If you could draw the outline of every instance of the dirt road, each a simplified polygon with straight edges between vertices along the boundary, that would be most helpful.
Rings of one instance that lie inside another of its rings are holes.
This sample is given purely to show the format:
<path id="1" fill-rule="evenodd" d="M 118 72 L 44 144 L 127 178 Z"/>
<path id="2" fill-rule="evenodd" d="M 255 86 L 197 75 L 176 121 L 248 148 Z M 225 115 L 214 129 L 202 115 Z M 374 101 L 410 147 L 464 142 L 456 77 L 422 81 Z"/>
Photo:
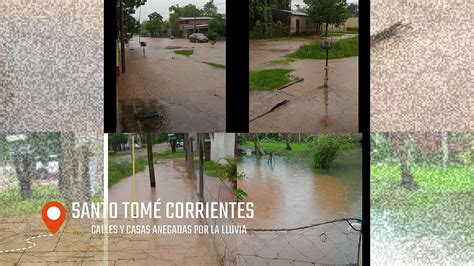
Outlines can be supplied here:
<path id="1" fill-rule="evenodd" d="M 186 39 L 148 38 L 140 38 L 148 44 L 144 56 L 138 42 L 138 38 L 133 38 L 126 49 L 127 62 L 127 73 L 121 75 L 118 80 L 121 123 L 122 131 L 151 131 L 186 132 L 191 131 L 212 132 L 225 130 L 225 69 L 218 68 L 202 63 L 206 62 L 225 65 L 225 42 L 218 42 L 213 46 L 209 43 L 191 43 Z M 174 54 L 175 50 L 194 50 L 193 54 L 189 57 L 182 55 Z M 138 124 L 135 113 L 143 118 Z"/>

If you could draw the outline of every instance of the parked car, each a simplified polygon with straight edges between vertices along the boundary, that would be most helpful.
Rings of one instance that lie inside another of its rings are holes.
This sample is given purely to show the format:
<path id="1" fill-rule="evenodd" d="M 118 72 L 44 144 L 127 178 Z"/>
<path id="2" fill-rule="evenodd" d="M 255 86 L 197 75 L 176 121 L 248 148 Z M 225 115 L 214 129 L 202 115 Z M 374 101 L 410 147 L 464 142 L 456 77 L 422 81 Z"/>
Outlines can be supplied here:
<path id="1" fill-rule="evenodd" d="M 207 36 L 201 33 L 194 33 L 190 35 L 189 34 L 189 38 L 190 42 L 199 42 L 197 43 L 204 42 L 208 42 L 208 40 L 209 40 Z"/>

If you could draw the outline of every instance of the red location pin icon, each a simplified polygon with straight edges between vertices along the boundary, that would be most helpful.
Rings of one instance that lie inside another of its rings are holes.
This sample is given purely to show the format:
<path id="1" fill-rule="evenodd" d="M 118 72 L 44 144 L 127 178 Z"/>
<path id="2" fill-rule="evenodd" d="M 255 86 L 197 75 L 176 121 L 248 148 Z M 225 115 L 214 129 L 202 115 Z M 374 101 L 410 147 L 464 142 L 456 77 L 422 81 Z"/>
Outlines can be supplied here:
<path id="1" fill-rule="evenodd" d="M 66 215 L 66 210 L 64 206 L 60 203 L 56 201 L 52 201 L 45 204 L 42 210 L 42 217 L 45 224 L 51 233 L 54 234 L 59 230 L 65 219 Z"/>

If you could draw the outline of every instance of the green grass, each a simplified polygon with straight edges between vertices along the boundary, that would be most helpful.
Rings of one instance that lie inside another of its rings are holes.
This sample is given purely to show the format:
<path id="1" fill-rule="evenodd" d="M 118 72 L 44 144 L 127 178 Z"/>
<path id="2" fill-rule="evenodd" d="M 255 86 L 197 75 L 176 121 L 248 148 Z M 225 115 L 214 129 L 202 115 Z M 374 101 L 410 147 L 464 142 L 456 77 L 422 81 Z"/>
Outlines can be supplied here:
<path id="1" fill-rule="evenodd" d="M 329 59 L 335 59 L 356 56 L 358 56 L 359 52 L 359 45 L 358 36 L 346 39 L 331 43 L 331 48 L 329 51 Z M 321 42 L 322 38 L 318 37 L 316 40 L 309 44 L 301 46 L 298 50 L 286 56 L 289 58 L 292 59 L 326 59 L 326 51 L 321 46 Z"/>
<path id="2" fill-rule="evenodd" d="M 132 175 L 132 165 L 131 161 L 126 161 L 119 163 L 113 161 L 109 159 L 108 178 L 109 183 L 108 186 L 110 187 L 118 182 L 123 179 Z M 153 153 L 153 157 L 155 162 L 162 159 L 179 158 L 184 158 L 184 151 L 177 151 L 173 154 L 170 150 L 160 153 Z M 148 163 L 147 156 L 143 156 L 141 157 L 137 157 L 135 161 L 135 168 L 136 166 L 135 172 L 140 172 L 145 170 Z"/>
<path id="3" fill-rule="evenodd" d="M 35 213 L 40 213 L 45 203 L 55 200 L 62 202 L 64 201 L 60 195 L 59 190 L 57 186 L 50 185 L 46 186 L 37 185 L 32 187 L 33 193 L 31 199 L 24 200 L 21 198 L 20 189 L 18 186 L 8 188 L 0 190 L 0 215 L 30 214 Z"/>
<path id="4" fill-rule="evenodd" d="M 176 54 L 186 56 L 188 57 L 192 55 L 194 51 L 192 50 L 178 50 L 173 52 Z"/>
<path id="5" fill-rule="evenodd" d="M 454 193 L 464 193 L 474 190 L 474 181 L 471 176 L 471 169 L 468 167 L 452 167 L 445 169 L 434 167 L 412 167 L 412 174 L 414 179 L 418 186 L 418 188 L 414 190 L 407 189 L 401 185 L 401 173 L 398 165 L 388 164 L 384 165 L 375 165 L 371 166 L 371 206 L 375 207 L 410 210 L 429 208 L 438 195 Z"/>
<path id="6" fill-rule="evenodd" d="M 215 68 L 221 69 L 225 69 L 226 68 L 225 65 L 215 63 L 209 62 L 201 62 L 205 64 L 206 64 Z"/>
<path id="7" fill-rule="evenodd" d="M 288 83 L 293 79 L 290 73 L 294 70 L 288 69 L 267 69 L 269 70 L 250 71 L 250 80 L 249 85 L 250 91 L 255 90 L 273 90 L 278 88 Z"/>
<path id="8" fill-rule="evenodd" d="M 183 150 L 178 151 L 178 150 L 174 153 L 170 150 L 167 151 L 159 153 L 153 153 L 153 157 L 155 161 L 163 159 L 180 158 L 184 158 L 185 154 Z"/>
<path id="9" fill-rule="evenodd" d="M 305 154 L 310 152 L 310 148 L 307 143 L 290 143 L 290 145 L 292 149 L 291 151 L 287 150 L 286 149 L 286 143 L 284 142 L 270 141 L 261 141 L 260 144 L 262 149 L 267 153 L 273 153 L 273 155 L 278 156 L 294 156 L 300 154 Z M 254 148 L 254 146 L 253 142 L 249 141 L 248 141 L 243 145 L 239 145 L 240 147 L 249 148 Z"/>
<path id="10" fill-rule="evenodd" d="M 213 161 L 204 161 L 204 169 L 206 173 L 206 175 L 213 177 L 222 177 L 223 173 L 222 172 L 222 166 L 217 163 Z"/>

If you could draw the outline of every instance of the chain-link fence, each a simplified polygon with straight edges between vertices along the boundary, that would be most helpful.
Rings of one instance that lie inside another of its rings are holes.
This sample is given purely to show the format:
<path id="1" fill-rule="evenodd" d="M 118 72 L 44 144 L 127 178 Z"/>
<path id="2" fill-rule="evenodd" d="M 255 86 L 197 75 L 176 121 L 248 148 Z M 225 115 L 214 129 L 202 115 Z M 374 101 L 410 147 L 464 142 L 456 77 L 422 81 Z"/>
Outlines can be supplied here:
<path id="1" fill-rule="evenodd" d="M 238 265 L 308 265 L 331 264 L 348 264 L 357 265 L 360 261 L 359 254 L 361 254 L 361 221 L 354 218 L 344 218 L 296 228 L 276 229 L 248 229 L 247 234 L 239 236 L 237 245 L 238 255 L 237 261 Z"/>

